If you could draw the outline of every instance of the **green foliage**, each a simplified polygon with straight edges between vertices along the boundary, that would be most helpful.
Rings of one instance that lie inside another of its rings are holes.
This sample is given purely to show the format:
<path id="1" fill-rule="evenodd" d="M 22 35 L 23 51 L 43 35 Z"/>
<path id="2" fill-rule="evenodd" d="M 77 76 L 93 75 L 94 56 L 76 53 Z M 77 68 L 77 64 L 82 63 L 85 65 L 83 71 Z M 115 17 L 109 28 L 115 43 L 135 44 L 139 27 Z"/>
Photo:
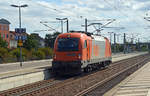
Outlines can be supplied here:
<path id="1" fill-rule="evenodd" d="M 12 57 L 17 58 L 17 61 L 21 60 L 20 59 L 20 48 L 15 48 L 17 49 L 12 50 L 10 53 Z M 22 56 L 23 60 L 26 60 L 27 54 L 28 52 L 29 51 L 24 48 L 22 48 Z"/>
<path id="2" fill-rule="evenodd" d="M 45 39 L 45 46 L 47 47 L 54 48 L 54 44 L 56 37 L 61 33 L 58 32 L 56 32 L 52 34 L 46 34 Z"/>
<path id="3" fill-rule="evenodd" d="M 7 48 L 8 44 L 8 43 L 1 38 L 1 35 L 0 37 L 0 47 L 2 47 Z"/>
<path id="4" fill-rule="evenodd" d="M 8 52 L 9 51 L 5 48 L 0 48 L 0 56 L 1 58 L 7 56 Z"/>
<path id="5" fill-rule="evenodd" d="M 17 58 L 21 57 L 20 56 L 20 52 L 19 48 L 17 48 L 13 50 L 9 53 L 14 57 Z"/>
<path id="6" fill-rule="evenodd" d="M 117 44 L 118 53 L 119 52 L 123 52 L 124 48 L 124 46 L 120 44 Z"/>
<path id="7" fill-rule="evenodd" d="M 15 61 L 11 54 L 9 54 L 9 50 L 6 48 L 0 48 L 0 63 L 2 63 L 6 62 L 6 63 L 10 62 L 14 62 Z"/>
<path id="8" fill-rule="evenodd" d="M 38 51 L 34 51 L 33 53 L 33 57 L 37 59 L 44 59 L 45 57 L 45 56 L 44 52 L 43 52 L 39 50 Z"/>
<path id="9" fill-rule="evenodd" d="M 54 42 L 55 40 L 58 35 L 59 34 L 61 34 L 57 32 L 53 34 L 47 34 L 46 38 L 47 46 L 49 47 L 43 48 L 39 48 L 39 36 L 38 38 L 36 34 L 31 35 L 33 34 L 27 36 L 27 40 L 24 42 L 22 50 L 22 59 L 23 61 L 34 60 L 47 59 L 52 57 L 53 53 L 52 47 L 51 49 L 50 46 L 52 46 L 53 48 Z M 7 42 L 5 41 L 1 38 L 0 39 L 0 63 L 14 62 L 19 61 L 20 61 L 20 48 L 11 49 L 7 49 Z"/>
<path id="10" fill-rule="evenodd" d="M 141 51 L 147 51 L 148 50 L 148 46 L 146 45 L 142 45 L 141 47 Z"/>
<path id="11" fill-rule="evenodd" d="M 51 35 L 52 34 L 47 34 L 46 41 L 47 39 L 47 46 L 49 47 L 43 48 L 39 48 L 40 43 L 38 41 L 42 40 L 41 39 L 37 34 L 32 34 L 27 36 L 27 40 L 24 42 L 23 47 L 21 53 L 22 51 L 22 60 L 25 61 L 34 60 L 47 59 L 52 57 L 53 53 L 52 47 L 51 49 L 50 46 L 53 46 L 55 40 L 58 34 L 61 34 L 57 32 L 55 33 Z M 20 61 L 20 48 L 8 49 L 7 48 L 7 42 L 5 41 L 0 37 L 0 63 L 4 63 L 13 62 Z"/>
<path id="12" fill-rule="evenodd" d="M 51 58 L 53 54 L 53 50 L 51 48 L 45 47 L 47 48 L 39 48 L 40 51 L 44 52 L 46 58 Z"/>
<path id="13" fill-rule="evenodd" d="M 22 48 L 22 56 L 23 60 L 27 60 L 27 55 L 31 52 L 27 50 L 28 49 Z"/>
<path id="14" fill-rule="evenodd" d="M 31 50 L 33 48 L 38 49 L 38 44 L 39 44 L 35 37 L 31 35 L 30 35 L 26 37 L 28 38 L 27 39 L 23 45 L 23 47 L 29 50 Z"/>
<path id="15" fill-rule="evenodd" d="M 8 50 L 5 48 L 0 48 L 0 63 L 2 59 L 4 62 L 5 59 L 8 55 Z"/>
<path id="16" fill-rule="evenodd" d="M 116 43 L 116 52 L 123 52 L 124 48 L 122 44 L 120 44 Z M 114 52 L 115 45 L 113 44 L 111 47 L 112 52 Z"/>

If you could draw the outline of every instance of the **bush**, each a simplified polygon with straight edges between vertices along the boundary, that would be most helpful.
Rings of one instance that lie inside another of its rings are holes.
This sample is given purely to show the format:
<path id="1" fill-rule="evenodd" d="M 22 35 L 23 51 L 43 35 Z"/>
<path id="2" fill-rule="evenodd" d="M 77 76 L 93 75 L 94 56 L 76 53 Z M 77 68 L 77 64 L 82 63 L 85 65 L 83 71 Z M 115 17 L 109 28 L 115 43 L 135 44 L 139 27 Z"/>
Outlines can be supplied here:
<path id="1" fill-rule="evenodd" d="M 1 33 L 0 36 L 0 47 L 7 48 L 8 44 L 6 41 L 1 38 Z"/>
<path id="2" fill-rule="evenodd" d="M 50 48 L 40 48 L 37 50 L 35 50 L 35 48 L 30 49 L 32 50 L 28 50 L 24 48 L 22 48 L 22 61 L 37 60 L 43 59 L 47 58 L 45 59 L 51 58 L 53 54 L 53 50 Z M 15 62 L 20 61 L 20 48 L 11 49 L 3 48 L 0 47 L 0 63 L 2 63 Z"/>
<path id="3" fill-rule="evenodd" d="M 5 58 L 9 57 L 8 54 L 9 56 L 8 51 L 6 48 L 1 48 L 0 46 L 0 63 L 2 63 L 8 60 Z"/>
<path id="4" fill-rule="evenodd" d="M 148 46 L 144 45 L 141 46 L 141 51 L 148 51 Z"/>
<path id="5" fill-rule="evenodd" d="M 32 56 L 37 59 L 44 59 L 45 57 L 45 56 L 44 52 L 43 52 L 39 50 L 38 51 L 34 51 Z"/>
<path id="6" fill-rule="evenodd" d="M 17 48 L 13 50 L 9 53 L 14 57 L 17 58 L 21 57 L 20 56 L 20 52 L 19 48 Z"/>
<path id="7" fill-rule="evenodd" d="M 9 53 L 11 54 L 13 58 L 17 58 L 17 61 L 21 60 L 20 59 L 20 48 L 17 48 L 13 50 Z M 27 50 L 24 48 L 22 48 L 22 60 L 26 60 L 27 58 L 27 54 L 29 53 L 28 50 Z"/>
<path id="8" fill-rule="evenodd" d="M 4 58 L 8 56 L 8 50 L 5 48 L 0 48 L 0 58 Z"/>
<path id="9" fill-rule="evenodd" d="M 39 48 L 38 50 L 42 51 L 43 52 L 44 52 L 46 58 L 52 58 L 53 52 L 54 51 L 50 48 L 46 47 L 47 48 Z"/>

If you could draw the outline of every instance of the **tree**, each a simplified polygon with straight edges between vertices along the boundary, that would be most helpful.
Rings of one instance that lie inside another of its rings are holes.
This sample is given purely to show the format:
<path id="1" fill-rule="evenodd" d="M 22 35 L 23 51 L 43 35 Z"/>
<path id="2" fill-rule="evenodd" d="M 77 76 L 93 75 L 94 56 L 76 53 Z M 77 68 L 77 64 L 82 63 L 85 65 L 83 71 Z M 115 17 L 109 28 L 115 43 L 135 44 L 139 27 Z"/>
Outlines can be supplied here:
<path id="1" fill-rule="evenodd" d="M 8 50 L 5 48 L 1 48 L 0 46 L 0 64 L 3 60 L 4 61 L 5 58 L 8 57 Z"/>
<path id="2" fill-rule="evenodd" d="M 38 44 L 39 44 L 35 37 L 31 35 L 28 35 L 27 38 L 28 39 L 24 42 L 23 47 L 29 50 L 31 50 L 33 48 L 38 49 Z"/>
<path id="3" fill-rule="evenodd" d="M 47 48 L 39 48 L 38 50 L 42 51 L 43 52 L 44 52 L 46 58 L 49 59 L 47 58 L 52 58 L 53 52 L 52 48 L 45 47 Z"/>
<path id="4" fill-rule="evenodd" d="M 61 33 L 58 32 L 56 32 L 52 34 L 46 34 L 45 39 L 45 46 L 47 47 L 54 48 L 54 44 L 56 37 Z"/>
<path id="5" fill-rule="evenodd" d="M 1 35 L 0 38 L 0 47 L 7 48 L 8 44 L 8 43 L 1 38 Z"/>

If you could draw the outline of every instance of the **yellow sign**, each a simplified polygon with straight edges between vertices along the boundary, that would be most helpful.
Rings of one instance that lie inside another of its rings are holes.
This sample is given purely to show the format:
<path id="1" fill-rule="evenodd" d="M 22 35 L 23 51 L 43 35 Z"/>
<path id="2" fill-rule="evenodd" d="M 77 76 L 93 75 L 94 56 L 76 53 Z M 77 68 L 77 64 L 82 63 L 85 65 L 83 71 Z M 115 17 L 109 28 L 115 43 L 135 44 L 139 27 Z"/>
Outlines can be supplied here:
<path id="1" fill-rule="evenodd" d="M 18 43 L 22 43 L 22 40 L 18 40 Z"/>
<path id="2" fill-rule="evenodd" d="M 18 46 L 23 46 L 23 43 L 18 43 Z"/>
<path id="3" fill-rule="evenodd" d="M 18 46 L 23 46 L 23 44 L 22 40 L 18 40 Z"/>

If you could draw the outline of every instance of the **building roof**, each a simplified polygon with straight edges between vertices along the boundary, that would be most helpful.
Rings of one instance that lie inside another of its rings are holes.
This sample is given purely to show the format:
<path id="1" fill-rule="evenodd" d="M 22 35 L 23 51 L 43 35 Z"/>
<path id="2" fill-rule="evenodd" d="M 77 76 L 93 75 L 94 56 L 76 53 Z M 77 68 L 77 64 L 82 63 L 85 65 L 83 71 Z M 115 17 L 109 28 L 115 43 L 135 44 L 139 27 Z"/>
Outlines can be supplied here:
<path id="1" fill-rule="evenodd" d="M 2 18 L 1 20 L 0 18 L 0 24 L 5 24 L 9 25 L 11 23 L 7 20 Z"/>
<path id="2" fill-rule="evenodd" d="M 9 31 L 11 35 L 12 34 L 15 35 L 17 33 L 14 31 Z"/>

